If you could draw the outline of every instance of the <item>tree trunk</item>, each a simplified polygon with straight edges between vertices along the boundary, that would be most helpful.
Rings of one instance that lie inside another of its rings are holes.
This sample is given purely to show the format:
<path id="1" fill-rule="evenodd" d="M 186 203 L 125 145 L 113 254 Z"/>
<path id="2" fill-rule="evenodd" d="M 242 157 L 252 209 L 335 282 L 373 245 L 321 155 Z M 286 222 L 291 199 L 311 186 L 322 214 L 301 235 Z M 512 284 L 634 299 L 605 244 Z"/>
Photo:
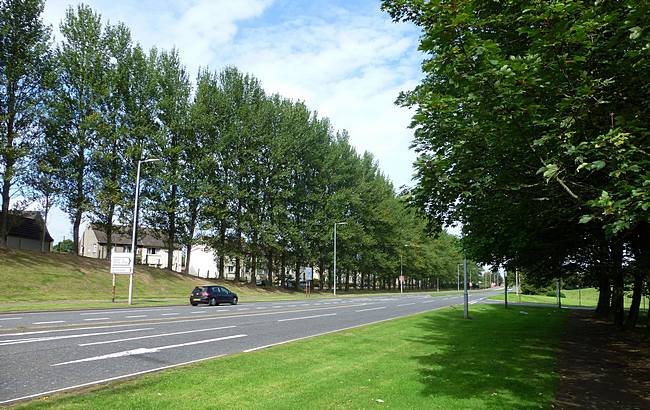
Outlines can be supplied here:
<path id="1" fill-rule="evenodd" d="M 634 283 L 633 294 L 630 308 L 627 320 L 626 319 L 625 326 L 627 329 L 631 329 L 635 327 L 638 321 L 641 299 L 643 292 L 644 278 L 644 274 L 640 272 L 636 272 L 634 276 Z"/>
<path id="2" fill-rule="evenodd" d="M 376 275 L 374 272 L 372 275 L 372 287 L 373 291 L 376 291 Z"/>
<path id="3" fill-rule="evenodd" d="M 270 247 L 267 253 L 267 273 L 268 271 L 267 279 L 268 281 L 267 286 L 269 287 L 273 287 L 274 283 L 273 270 L 273 249 L 271 248 Z"/>
<path id="4" fill-rule="evenodd" d="M 251 253 L 251 284 L 256 285 L 257 281 L 256 277 L 257 267 L 257 257 L 255 253 Z"/>
<path id="5" fill-rule="evenodd" d="M 624 280 L 622 267 L 623 250 L 621 244 L 614 244 L 612 248 L 613 278 L 613 287 L 611 307 L 611 311 L 614 315 L 614 324 L 618 327 L 622 327 L 624 323 Z"/>
<path id="6" fill-rule="evenodd" d="M 295 284 L 294 288 L 297 290 L 299 290 L 300 275 L 300 260 L 298 259 L 296 259 L 295 270 Z"/>
<path id="7" fill-rule="evenodd" d="M 610 308 L 611 290 L 610 285 L 610 281 L 607 270 L 601 268 L 599 278 L 599 296 L 596 311 L 596 316 L 606 318 L 609 316 Z"/>
<path id="8" fill-rule="evenodd" d="M 323 257 L 319 258 L 319 264 L 318 269 L 319 267 L 319 277 L 320 285 L 319 287 L 321 291 L 324 290 L 325 284 L 324 275 L 325 269 L 324 267 L 325 263 Z"/>
<path id="9" fill-rule="evenodd" d="M 79 243 L 79 233 L 81 222 L 82 214 L 82 210 L 80 206 L 74 211 L 73 232 L 73 237 L 74 249 L 76 250 L 75 255 L 79 255 L 80 250 L 79 249 L 80 244 Z"/>

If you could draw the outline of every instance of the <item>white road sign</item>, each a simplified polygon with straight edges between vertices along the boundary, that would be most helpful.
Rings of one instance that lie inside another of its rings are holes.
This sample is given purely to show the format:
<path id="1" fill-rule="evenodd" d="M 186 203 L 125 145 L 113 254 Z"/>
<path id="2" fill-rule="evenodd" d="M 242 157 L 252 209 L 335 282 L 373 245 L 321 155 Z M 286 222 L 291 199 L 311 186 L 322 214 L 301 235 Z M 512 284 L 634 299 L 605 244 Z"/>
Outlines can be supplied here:
<path id="1" fill-rule="evenodd" d="M 132 258 L 132 253 L 121 253 L 113 252 L 111 255 L 111 264 L 110 273 L 115 274 L 131 274 L 132 272 L 131 266 Z"/>
<path id="2" fill-rule="evenodd" d="M 305 280 L 310 281 L 308 280 L 313 280 L 313 271 L 311 267 L 306 267 L 305 270 Z"/>

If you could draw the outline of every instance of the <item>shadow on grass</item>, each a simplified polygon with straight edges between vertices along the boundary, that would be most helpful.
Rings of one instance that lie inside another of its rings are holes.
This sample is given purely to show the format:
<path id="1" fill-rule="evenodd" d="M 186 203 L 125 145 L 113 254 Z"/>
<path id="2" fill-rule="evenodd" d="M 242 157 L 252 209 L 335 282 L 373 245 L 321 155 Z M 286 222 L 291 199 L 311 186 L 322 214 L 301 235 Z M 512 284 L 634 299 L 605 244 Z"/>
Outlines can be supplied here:
<path id="1" fill-rule="evenodd" d="M 427 336 L 408 340 L 412 342 L 429 345 L 431 354 L 411 357 L 419 363 L 419 374 L 424 387 L 421 391 L 422 396 L 467 400 L 468 407 L 509 408 L 531 408 L 548 407 L 553 399 L 557 382 L 555 367 L 557 349 L 560 337 L 565 328 L 565 313 L 555 309 L 539 308 L 511 308 L 506 311 L 502 306 L 482 305 L 471 310 L 471 320 L 464 320 L 462 307 L 456 308 L 458 315 L 443 315 L 427 316 L 417 324 L 425 330 Z"/>

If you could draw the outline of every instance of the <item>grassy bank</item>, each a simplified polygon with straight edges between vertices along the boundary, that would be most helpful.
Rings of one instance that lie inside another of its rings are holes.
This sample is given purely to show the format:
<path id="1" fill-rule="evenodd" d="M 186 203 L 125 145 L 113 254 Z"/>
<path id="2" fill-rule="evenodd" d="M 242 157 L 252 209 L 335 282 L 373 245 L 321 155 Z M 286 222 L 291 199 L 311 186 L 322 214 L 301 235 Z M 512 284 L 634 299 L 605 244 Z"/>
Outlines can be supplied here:
<path id="1" fill-rule="evenodd" d="M 128 287 L 128 275 L 118 275 L 116 286 L 116 303 L 111 303 L 111 291 L 112 279 L 109 273 L 109 261 L 53 253 L 43 254 L 36 252 L 8 250 L 0 250 L 0 312 L 21 311 L 127 307 Z M 247 284 L 237 284 L 231 281 L 221 281 L 190 277 L 166 270 L 137 266 L 134 284 L 134 305 L 139 306 L 160 306 L 174 304 L 185 304 L 190 291 L 196 286 L 208 283 L 222 284 L 238 294 L 241 302 L 305 299 L 304 293 L 275 288 L 271 289 Z M 365 294 L 386 294 L 381 292 L 363 291 L 344 292 L 340 288 L 338 297 L 357 296 Z M 311 297 L 332 297 L 329 292 L 314 292 Z M 431 292 L 439 296 L 444 293 Z"/>
<path id="2" fill-rule="evenodd" d="M 114 408 L 165 409 L 225 408 L 276 409 L 315 408 L 322 409 L 361 409 L 381 407 L 407 409 L 496 408 L 503 409 L 548 408 L 554 396 L 557 379 L 555 372 L 555 350 L 565 325 L 565 312 L 556 309 L 530 308 L 526 316 L 517 309 L 506 310 L 497 305 L 478 305 L 471 308 L 472 320 L 462 320 L 462 308 L 449 308 L 297 342 L 256 352 L 229 356 L 146 376 L 133 381 L 120 382 L 78 393 L 65 394 L 35 401 L 19 407 L 30 409 L 106 409 Z"/>
<path id="3" fill-rule="evenodd" d="M 562 290 L 562 292 L 566 297 L 560 299 L 563 306 L 567 306 L 596 307 L 599 295 L 599 291 L 594 288 L 587 288 L 579 290 Z M 519 295 L 519 298 L 515 293 L 510 293 L 507 299 L 511 302 L 537 303 L 544 304 L 557 305 L 557 299 L 555 296 L 535 295 Z M 624 299 L 625 307 L 628 308 L 631 303 L 631 292 L 627 292 Z M 490 299 L 499 300 L 503 300 L 504 296 L 502 295 L 490 297 Z M 646 307 L 648 302 L 644 300 Z"/>

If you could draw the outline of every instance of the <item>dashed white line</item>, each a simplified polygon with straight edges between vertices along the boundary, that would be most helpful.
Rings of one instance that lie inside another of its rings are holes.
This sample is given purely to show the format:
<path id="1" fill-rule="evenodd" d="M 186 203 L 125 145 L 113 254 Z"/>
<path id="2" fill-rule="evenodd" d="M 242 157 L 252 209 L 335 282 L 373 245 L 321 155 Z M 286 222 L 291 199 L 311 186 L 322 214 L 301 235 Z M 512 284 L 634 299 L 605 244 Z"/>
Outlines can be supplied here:
<path id="1" fill-rule="evenodd" d="M 106 344 L 116 343 L 126 341 L 138 340 L 152 338 L 176 335 L 194 333 L 233 328 L 237 326 L 228 326 L 213 328 L 201 329 L 195 330 L 174 332 L 161 334 L 150 335 L 128 338 L 121 339 L 115 340 L 103 341 L 80 344 L 78 346 L 82 347 L 84 346 L 88 346 Z"/>
<path id="2" fill-rule="evenodd" d="M 97 318 L 83 319 L 85 321 L 95 321 L 104 320 L 108 320 L 111 318 L 105 317 L 101 318 Z"/>
<path id="3" fill-rule="evenodd" d="M 329 316 L 333 316 L 337 314 L 335 313 L 332 313 L 328 314 L 317 315 L 302 317 L 295 318 L 281 319 L 277 321 L 279 322 L 292 321 L 299 320 L 315 318 Z"/>
<path id="4" fill-rule="evenodd" d="M 0 318 L 0 321 L 15 320 L 19 320 L 24 318 L 20 317 L 11 317 L 9 318 Z"/>
<path id="5" fill-rule="evenodd" d="M 387 307 L 383 306 L 385 307 L 378 307 L 365 309 L 359 310 L 354 311 L 356 312 L 363 312 L 375 310 L 384 309 Z"/>
<path id="6" fill-rule="evenodd" d="M 147 315 L 133 315 L 129 316 L 126 316 L 126 318 L 138 318 L 147 317 Z"/>
<path id="7" fill-rule="evenodd" d="M 178 344 L 149 348 L 141 348 L 123 351 L 99 356 L 58 363 L 50 365 L 51 367 L 70 364 L 94 361 L 131 356 L 154 353 L 164 350 L 181 347 L 203 344 L 232 339 L 246 337 L 246 334 L 235 335 L 217 338 Z"/>
<path id="8" fill-rule="evenodd" d="M 190 314 L 205 313 L 207 312 L 205 311 L 193 311 L 189 312 Z"/>
<path id="9" fill-rule="evenodd" d="M 412 303 L 401 304 L 397 305 L 399 307 L 413 305 L 417 304 L 414 302 Z"/>
<path id="10" fill-rule="evenodd" d="M 65 321 L 60 320 L 58 321 L 52 321 L 36 322 L 31 323 L 34 325 L 53 324 L 60 323 L 65 323 Z"/>
<path id="11" fill-rule="evenodd" d="M 161 314 L 161 316 L 170 316 L 177 315 L 180 313 L 165 313 Z"/>

